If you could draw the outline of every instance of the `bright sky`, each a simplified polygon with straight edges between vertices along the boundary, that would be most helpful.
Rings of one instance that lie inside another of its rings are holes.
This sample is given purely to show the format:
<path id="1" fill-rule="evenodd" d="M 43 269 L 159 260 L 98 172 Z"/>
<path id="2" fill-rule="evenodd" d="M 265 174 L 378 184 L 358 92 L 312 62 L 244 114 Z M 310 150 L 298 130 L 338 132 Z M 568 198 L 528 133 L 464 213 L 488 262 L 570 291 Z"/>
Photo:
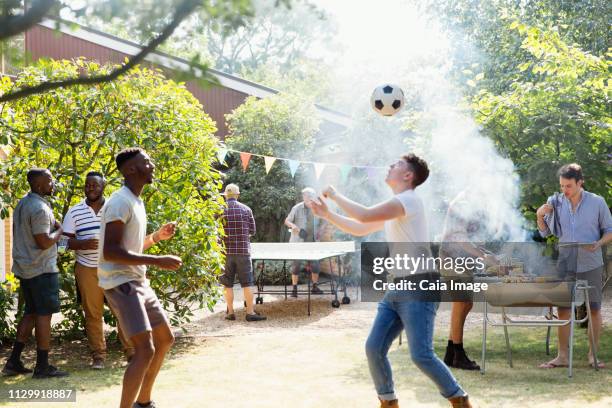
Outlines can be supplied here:
<path id="1" fill-rule="evenodd" d="M 346 58 L 354 63 L 361 60 L 374 61 L 379 61 L 381 67 L 384 71 L 389 65 L 389 59 L 393 57 L 394 65 L 406 66 L 412 60 L 443 52 L 447 49 L 448 45 L 446 39 L 437 28 L 420 15 L 416 7 L 407 0 L 394 0 L 362 1 L 346 0 L 311 0 L 316 4 L 329 12 L 337 23 L 338 29 L 337 39 L 346 49 Z"/>
<path id="2" fill-rule="evenodd" d="M 335 82 L 333 90 L 347 103 L 355 102 L 354 106 L 345 106 L 344 111 L 369 107 L 369 96 L 373 88 L 383 83 L 394 83 L 406 89 L 425 80 L 423 76 L 424 70 L 439 71 L 441 66 L 448 61 L 450 43 L 435 23 L 421 15 L 413 0 L 380 0 L 376 1 L 326 0 L 310 0 L 329 13 L 337 26 L 336 40 L 342 48 L 339 56 L 335 55 L 333 67 Z"/>

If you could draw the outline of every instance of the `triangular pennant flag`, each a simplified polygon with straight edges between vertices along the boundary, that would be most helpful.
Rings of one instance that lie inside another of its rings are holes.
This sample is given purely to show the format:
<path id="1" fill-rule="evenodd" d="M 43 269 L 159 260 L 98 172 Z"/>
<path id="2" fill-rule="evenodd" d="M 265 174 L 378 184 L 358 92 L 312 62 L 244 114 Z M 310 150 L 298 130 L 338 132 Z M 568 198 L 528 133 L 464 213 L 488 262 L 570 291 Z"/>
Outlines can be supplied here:
<path id="1" fill-rule="evenodd" d="M 300 164 L 300 162 L 296 160 L 288 160 L 288 162 L 290 170 L 292 177 L 294 177 L 297 170 Z"/>
<path id="2" fill-rule="evenodd" d="M 368 179 L 372 181 L 376 180 L 378 172 L 377 168 L 375 167 L 367 167 L 366 170 Z"/>
<path id="3" fill-rule="evenodd" d="M 276 158 L 274 157 L 264 156 L 266 174 L 268 174 L 272 166 L 276 160 Z"/>
<path id="4" fill-rule="evenodd" d="M 241 152 L 240 155 L 241 160 L 243 169 L 243 171 L 246 171 L 248 167 L 250 159 L 251 159 L 251 153 L 243 152 Z"/>
<path id="5" fill-rule="evenodd" d="M 315 174 L 317 181 L 320 177 L 326 166 L 326 164 L 324 163 L 319 163 L 315 162 L 314 164 L 313 162 L 315 173 Z"/>
<path id="6" fill-rule="evenodd" d="M 228 152 L 228 149 L 226 148 L 220 148 L 217 153 L 217 156 L 220 163 L 223 164 L 225 161 L 226 156 Z"/>
<path id="7" fill-rule="evenodd" d="M 347 181 L 348 175 L 350 172 L 352 168 L 352 166 L 345 164 L 343 165 L 341 165 L 340 169 L 342 181 L 344 183 Z"/>

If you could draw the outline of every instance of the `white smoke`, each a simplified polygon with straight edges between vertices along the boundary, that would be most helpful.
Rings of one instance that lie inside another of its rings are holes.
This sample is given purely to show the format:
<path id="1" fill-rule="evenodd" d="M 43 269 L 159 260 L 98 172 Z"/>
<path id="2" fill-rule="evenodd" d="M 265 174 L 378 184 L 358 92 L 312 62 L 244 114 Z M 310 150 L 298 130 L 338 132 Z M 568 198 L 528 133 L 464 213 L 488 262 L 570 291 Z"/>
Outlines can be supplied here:
<path id="1" fill-rule="evenodd" d="M 489 238 L 516 241 L 522 241 L 526 238 L 525 223 L 518 209 L 520 198 L 520 181 L 512 162 L 500 154 L 491 140 L 482 135 L 469 110 L 462 107 L 461 95 L 457 94 L 454 87 L 447 81 L 448 76 L 443 69 L 428 70 L 422 82 L 421 95 L 422 108 L 424 113 L 415 144 L 430 166 L 430 180 L 418 189 L 427 205 L 431 233 L 435 237 L 441 232 L 444 212 L 448 202 L 461 193 L 468 204 L 463 215 L 466 219 L 482 218 Z"/>
<path id="2" fill-rule="evenodd" d="M 365 2 L 320 1 L 319 5 L 329 11 L 338 22 L 339 38 L 345 41 L 345 53 L 336 61 L 334 74 L 336 86 L 333 100 L 342 101 L 341 111 L 351 112 L 360 134 L 352 146 L 340 146 L 336 156 L 341 163 L 387 166 L 394 158 L 411 151 L 423 157 L 430 165 L 430 179 L 416 190 L 425 201 L 431 239 L 439 239 L 448 203 L 463 190 L 469 202 L 466 218 L 480 217 L 484 221 L 489 238 L 522 241 L 526 238 L 525 222 L 518 209 L 520 197 L 520 182 L 512 162 L 500 154 L 491 140 L 481 135 L 470 111 L 465 108 L 462 96 L 449 79 L 452 44 L 438 26 L 420 15 L 416 7 L 404 1 L 389 0 L 375 3 Z M 407 103 L 421 114 L 413 127 L 406 124 L 414 119 L 405 113 L 396 118 L 382 118 L 372 114 L 369 105 L 369 96 L 375 86 L 387 82 L 398 83 L 408 96 Z M 377 191 L 373 196 L 375 203 L 391 196 L 390 190 L 381 183 L 370 183 Z M 405 139 L 403 153 L 391 140 L 408 127 L 412 128 Z M 359 192 L 340 185 L 338 189 L 351 197 L 360 197 Z M 328 180 L 324 177 L 320 180 L 310 180 L 313 186 L 322 186 Z M 385 171 L 379 175 L 383 179 Z M 383 126 L 376 126 L 385 121 Z"/>

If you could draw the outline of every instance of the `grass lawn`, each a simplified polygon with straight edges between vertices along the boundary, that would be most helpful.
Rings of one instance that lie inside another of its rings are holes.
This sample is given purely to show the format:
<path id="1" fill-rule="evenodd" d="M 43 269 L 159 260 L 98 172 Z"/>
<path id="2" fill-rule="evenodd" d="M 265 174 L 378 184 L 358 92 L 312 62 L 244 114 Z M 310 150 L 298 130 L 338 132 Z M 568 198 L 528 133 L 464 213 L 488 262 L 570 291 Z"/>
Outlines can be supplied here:
<path id="1" fill-rule="evenodd" d="M 328 301 L 314 301 L 312 317 L 305 316 L 305 303 L 301 300 L 267 302 L 259 309 L 270 317 L 270 321 L 255 325 L 243 321 L 240 312 L 235 323 L 224 322 L 222 312 L 206 316 L 191 326 L 187 337 L 179 338 L 159 376 L 154 395 L 159 407 L 183 408 L 188 407 L 376 407 L 377 403 L 364 354 L 364 344 L 375 310 L 375 304 L 358 303 L 331 310 Z M 609 368 L 596 372 L 586 364 L 587 343 L 586 330 L 578 328 L 576 337 L 574 378 L 568 379 L 566 369 L 540 370 L 536 366 L 548 358 L 545 354 L 545 329 L 514 328 L 510 330 L 514 360 L 514 369 L 507 366 L 502 328 L 491 328 L 489 332 L 487 372 L 484 376 L 477 372 L 453 371 L 478 407 L 612 407 L 612 372 Z M 52 361 L 71 372 L 71 376 L 64 379 L 37 381 L 28 377 L 2 378 L 0 393 L 4 406 L 27 407 L 118 407 L 123 371 L 121 354 L 113 345 L 105 371 L 93 371 L 88 368 L 88 354 L 85 342 L 73 342 L 54 347 Z M 448 407 L 428 378 L 421 374 L 410 361 L 405 341 L 401 347 L 396 341 L 390 352 L 397 392 L 402 407 Z M 8 403 L 5 399 L 8 389 L 16 387 L 77 388 L 77 403 Z M 481 329 L 477 322 L 471 322 L 466 329 L 466 347 L 471 357 L 480 360 Z M 446 344 L 445 311 L 441 311 L 437 324 L 435 346 L 439 356 L 443 355 Z M 612 329 L 608 323 L 602 335 L 601 359 L 610 365 L 612 361 Z M 33 351 L 28 351 L 25 358 L 29 366 L 33 361 Z"/>

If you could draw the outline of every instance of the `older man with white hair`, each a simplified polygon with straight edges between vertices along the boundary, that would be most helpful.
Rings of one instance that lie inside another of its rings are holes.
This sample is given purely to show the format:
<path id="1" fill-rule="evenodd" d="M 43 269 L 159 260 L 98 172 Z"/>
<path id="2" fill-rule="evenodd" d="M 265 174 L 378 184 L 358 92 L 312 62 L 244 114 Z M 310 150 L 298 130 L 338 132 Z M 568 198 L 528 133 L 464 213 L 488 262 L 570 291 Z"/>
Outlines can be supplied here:
<path id="1" fill-rule="evenodd" d="M 315 231 L 315 218 L 307 204 L 314 199 L 316 199 L 316 191 L 310 187 L 306 187 L 301 191 L 303 200 L 294 206 L 285 220 L 285 225 L 291 229 L 291 236 L 289 242 L 314 242 L 316 234 Z M 318 286 L 320 267 L 318 262 L 306 262 L 306 271 L 311 274 L 313 286 L 312 286 L 311 294 L 322 294 L 323 292 Z M 297 289 L 299 275 L 302 266 L 302 262 L 294 261 L 291 269 L 292 277 L 292 283 L 293 287 L 291 297 L 297 297 L 298 287 Z"/>
<path id="2" fill-rule="evenodd" d="M 251 289 L 255 284 L 250 253 L 250 236 L 254 235 L 256 231 L 255 222 L 252 211 L 248 206 L 238 201 L 240 194 L 239 187 L 235 184 L 228 184 L 225 189 L 226 207 L 223 214 L 223 219 L 225 234 L 224 240 L 226 260 L 224 274 L 220 276 L 220 281 L 225 288 L 224 294 L 227 305 L 227 320 L 236 320 L 233 304 L 234 298 L 233 288 L 236 274 L 243 290 L 246 308 L 246 321 L 250 322 L 266 320 L 266 317 L 255 312 L 253 304 L 253 293 Z"/>

